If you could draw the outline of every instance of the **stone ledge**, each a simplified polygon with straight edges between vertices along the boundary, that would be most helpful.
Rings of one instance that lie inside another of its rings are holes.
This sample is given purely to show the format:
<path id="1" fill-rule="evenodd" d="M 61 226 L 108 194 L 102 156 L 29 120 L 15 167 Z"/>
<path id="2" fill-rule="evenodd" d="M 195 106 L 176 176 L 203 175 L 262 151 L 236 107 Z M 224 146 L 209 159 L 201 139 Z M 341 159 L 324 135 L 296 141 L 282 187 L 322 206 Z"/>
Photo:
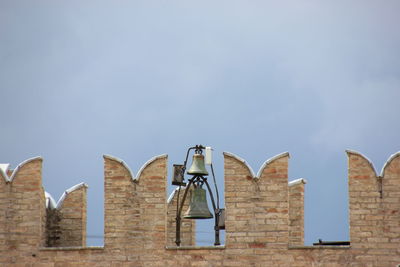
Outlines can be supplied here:
<path id="1" fill-rule="evenodd" d="M 63 251 L 80 250 L 104 250 L 104 247 L 99 246 L 81 247 L 78 246 L 74 247 L 42 247 L 41 246 L 40 251 Z"/>
<path id="2" fill-rule="evenodd" d="M 220 250 L 225 249 L 225 246 L 223 245 L 221 246 L 178 246 L 166 246 L 165 249 L 168 250 Z"/>
<path id="3" fill-rule="evenodd" d="M 351 249 L 351 246 L 345 245 L 341 246 L 331 245 L 322 245 L 320 246 L 289 246 L 288 249 L 321 249 Z"/>

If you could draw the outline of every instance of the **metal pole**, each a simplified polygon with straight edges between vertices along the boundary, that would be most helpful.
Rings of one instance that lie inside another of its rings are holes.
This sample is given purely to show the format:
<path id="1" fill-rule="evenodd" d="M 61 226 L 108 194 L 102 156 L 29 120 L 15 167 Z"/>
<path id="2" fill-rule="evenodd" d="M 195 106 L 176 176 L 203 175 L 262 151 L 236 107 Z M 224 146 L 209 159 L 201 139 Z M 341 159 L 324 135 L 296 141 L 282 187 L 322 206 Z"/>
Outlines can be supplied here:
<path id="1" fill-rule="evenodd" d="M 187 194 L 188 191 L 190 187 L 193 182 L 195 177 L 191 178 L 193 179 L 189 179 L 189 182 L 185 189 L 184 195 L 183 195 L 181 204 L 180 205 L 178 210 L 177 208 L 176 225 L 176 239 L 175 244 L 176 242 L 177 246 L 180 246 L 181 241 L 180 238 L 180 234 L 181 218 L 181 214 L 183 207 Z"/>
<path id="2" fill-rule="evenodd" d="M 208 183 L 206 178 L 202 177 L 201 177 L 202 179 L 205 183 L 207 187 L 210 194 L 210 196 L 212 203 L 214 211 L 215 217 L 215 224 L 214 228 L 215 232 L 215 241 L 214 245 L 220 245 L 219 230 L 218 224 L 219 220 L 219 211 L 216 207 L 213 195 L 210 187 Z"/>

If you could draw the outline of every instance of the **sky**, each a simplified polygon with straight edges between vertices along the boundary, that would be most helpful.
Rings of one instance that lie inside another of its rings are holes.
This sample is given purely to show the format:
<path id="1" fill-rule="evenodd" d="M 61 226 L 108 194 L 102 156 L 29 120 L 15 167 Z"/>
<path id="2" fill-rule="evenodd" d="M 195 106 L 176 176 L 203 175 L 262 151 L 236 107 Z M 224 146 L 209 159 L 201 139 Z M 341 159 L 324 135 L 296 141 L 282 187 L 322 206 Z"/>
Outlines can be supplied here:
<path id="1" fill-rule="evenodd" d="M 150 157 L 168 153 L 169 180 L 173 164 L 183 163 L 188 147 L 198 144 L 213 147 L 215 169 L 219 187 L 223 192 L 223 152 L 228 151 L 245 159 L 256 173 L 265 160 L 286 151 L 290 153 L 289 181 L 303 177 L 308 181 L 305 194 L 305 243 L 349 240 L 346 149 L 358 150 L 372 161 L 378 173 L 391 154 L 399 151 L 400 114 L 400 1 L 394 1 L 147 1 L 26 1 L 2 0 L 0 4 L 0 138 L 1 142 L 0 163 L 10 163 L 13 168 L 26 159 L 36 156 L 43 156 L 43 187 L 57 200 L 65 190 L 81 182 L 88 183 L 88 245 L 103 245 L 103 154 L 109 154 L 124 160 L 135 174 Z M 198 245 L 212 244 L 212 227 L 199 226 Z"/>

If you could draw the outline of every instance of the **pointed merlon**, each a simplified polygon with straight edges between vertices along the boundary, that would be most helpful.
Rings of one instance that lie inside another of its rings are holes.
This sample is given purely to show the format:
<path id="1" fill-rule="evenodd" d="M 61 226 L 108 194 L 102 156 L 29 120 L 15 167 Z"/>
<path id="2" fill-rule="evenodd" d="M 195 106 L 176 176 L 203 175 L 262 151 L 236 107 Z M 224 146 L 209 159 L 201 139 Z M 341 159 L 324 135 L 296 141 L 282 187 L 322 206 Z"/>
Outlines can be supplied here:
<path id="1" fill-rule="evenodd" d="M 399 151 L 395 153 L 390 156 L 388 160 L 387 160 L 382 168 L 381 173 L 381 177 L 385 176 L 384 175 L 385 169 L 386 171 L 387 166 L 389 166 L 392 161 L 396 158 L 400 156 L 400 151 Z"/>
<path id="2" fill-rule="evenodd" d="M 372 162 L 365 156 L 359 152 L 352 150 L 346 150 L 347 155 L 352 154 L 357 155 L 365 159 L 369 164 L 377 177 L 378 177 L 377 173 L 375 168 Z M 379 177 L 383 177 L 384 175 L 385 170 L 394 159 L 400 156 L 400 151 L 391 155 L 387 161 L 386 161 L 381 170 L 380 176 Z"/>
<path id="3" fill-rule="evenodd" d="M 123 160 L 113 156 L 109 155 L 103 155 L 103 158 L 106 159 L 112 160 L 117 162 L 124 166 L 124 167 L 128 172 L 131 177 L 132 180 L 138 182 L 141 175 L 144 169 L 149 165 L 158 159 L 165 158 L 167 158 L 167 154 L 161 154 L 163 155 L 156 156 L 147 161 L 139 170 L 137 176 L 135 177 L 133 173 L 129 167 Z"/>
<path id="4" fill-rule="evenodd" d="M 251 166 L 245 161 L 245 160 L 234 154 L 229 152 L 223 152 L 223 155 L 231 157 L 243 163 L 247 168 L 251 174 L 252 178 L 255 179 L 259 179 L 261 176 L 264 170 L 267 166 L 269 164 L 276 160 L 277 160 L 284 157 L 290 157 L 289 153 L 287 152 L 282 153 L 275 156 L 266 160 L 261 166 L 256 176 Z"/>
<path id="5" fill-rule="evenodd" d="M 26 160 L 20 163 L 15 169 L 10 177 L 8 176 L 7 171 L 8 170 L 2 170 L 4 169 L 0 168 L 0 174 L 6 182 L 7 183 L 12 182 L 12 181 L 17 174 L 20 169 L 25 165 L 36 160 L 40 160 L 41 161 L 43 160 L 42 157 L 38 156 Z M 7 167 L 8 169 L 8 166 Z"/>
<path id="6" fill-rule="evenodd" d="M 88 186 L 87 184 L 82 182 L 83 183 L 76 184 L 78 185 L 73 186 L 65 191 L 60 198 L 57 203 L 56 208 L 59 209 L 62 205 L 64 201 L 68 194 L 72 193 L 74 191 L 79 189 L 83 187 L 88 188 Z"/>
<path id="7" fill-rule="evenodd" d="M 352 150 L 346 149 L 348 150 L 345 150 L 348 155 L 352 154 L 355 155 L 359 156 L 364 159 L 368 162 L 376 177 L 377 176 L 378 176 L 375 168 L 371 160 L 359 152 Z"/>

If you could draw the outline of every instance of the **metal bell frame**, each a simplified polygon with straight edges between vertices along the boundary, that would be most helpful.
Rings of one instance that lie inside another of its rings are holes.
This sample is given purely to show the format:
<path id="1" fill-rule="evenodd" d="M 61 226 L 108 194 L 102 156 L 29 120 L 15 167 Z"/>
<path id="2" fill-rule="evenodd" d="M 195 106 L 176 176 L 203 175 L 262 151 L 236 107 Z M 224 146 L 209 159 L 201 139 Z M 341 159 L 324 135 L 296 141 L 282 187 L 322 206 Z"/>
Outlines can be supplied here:
<path id="1" fill-rule="evenodd" d="M 176 238 L 175 242 L 178 247 L 181 243 L 180 235 L 181 221 L 182 220 L 181 215 L 184 203 L 188 192 L 191 185 L 200 186 L 200 187 L 204 184 L 206 184 L 211 200 L 214 212 L 215 224 L 214 228 L 215 232 L 215 240 L 214 245 L 216 246 L 220 245 L 220 238 L 219 229 L 220 231 L 219 223 L 219 219 L 221 212 L 219 208 L 219 196 L 217 187 L 215 182 L 215 178 L 212 166 L 211 164 L 211 168 L 214 178 L 214 182 L 216 190 L 217 198 L 217 206 L 209 184 L 206 178 L 202 175 L 193 175 L 193 177 L 189 179 L 184 192 L 181 203 L 179 202 L 179 198 L 181 186 L 180 184 L 178 190 L 177 203 L 176 226 Z M 186 171 L 186 166 L 190 150 L 195 150 L 195 154 L 202 154 L 202 150 L 206 148 L 201 145 L 197 145 L 194 147 L 190 147 L 187 152 L 186 158 L 182 170 L 184 176 L 185 169 Z"/>

